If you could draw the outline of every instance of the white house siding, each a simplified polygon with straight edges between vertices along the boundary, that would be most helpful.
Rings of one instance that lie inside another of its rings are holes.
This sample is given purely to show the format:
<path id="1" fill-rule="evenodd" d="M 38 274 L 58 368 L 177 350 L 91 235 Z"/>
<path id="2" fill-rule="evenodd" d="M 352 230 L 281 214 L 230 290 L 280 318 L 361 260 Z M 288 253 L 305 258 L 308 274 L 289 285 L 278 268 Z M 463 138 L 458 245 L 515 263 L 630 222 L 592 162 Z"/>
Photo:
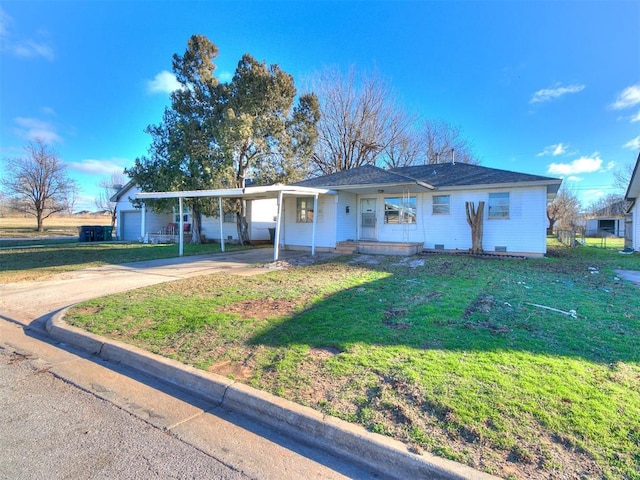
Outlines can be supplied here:
<path id="1" fill-rule="evenodd" d="M 252 240 L 270 240 L 269 228 L 275 228 L 275 218 L 277 214 L 277 199 L 267 199 L 253 200 L 247 202 L 247 217 L 249 225 L 249 238 Z M 220 227 L 219 218 L 215 217 L 203 217 L 202 221 L 201 232 L 209 239 L 216 240 L 220 240 Z M 238 237 L 237 230 L 237 223 L 235 222 L 223 222 L 223 233 L 225 241 L 236 241 Z"/>
<path id="2" fill-rule="evenodd" d="M 631 225 L 632 227 L 632 248 L 636 251 L 640 251 L 640 207 L 639 203 L 640 199 L 636 199 L 631 212 L 632 217 L 632 221 Z"/>
<path id="3" fill-rule="evenodd" d="M 425 247 L 429 249 L 442 247 L 446 250 L 468 250 L 471 246 L 471 230 L 466 220 L 465 201 L 473 202 L 477 205 L 480 200 L 485 202 L 484 216 L 483 249 L 488 252 L 505 247 L 508 253 L 546 254 L 546 187 L 531 187 L 533 188 L 498 189 L 457 192 L 438 191 L 437 195 L 450 195 L 450 215 L 433 215 L 432 193 L 425 195 L 423 222 L 425 234 L 424 239 Z M 510 202 L 509 219 L 488 219 L 489 193 L 508 192 Z"/>
<path id="4" fill-rule="evenodd" d="M 206 236 L 207 240 L 219 241 L 220 235 L 219 218 L 213 217 L 202 217 L 201 234 Z M 238 239 L 237 228 L 237 223 L 235 222 L 223 222 L 223 237 L 225 241 L 235 241 Z"/>
<path id="5" fill-rule="evenodd" d="M 283 202 L 283 223 L 280 244 L 290 247 L 311 247 L 313 223 L 296 223 L 296 196 L 285 195 Z M 318 199 L 318 210 L 316 213 L 316 247 L 325 248 L 335 248 L 336 244 L 336 218 L 338 199 L 336 195 L 321 195 Z"/>
<path id="6" fill-rule="evenodd" d="M 250 240 L 270 240 L 269 228 L 275 228 L 277 212 L 277 199 L 273 198 L 274 199 L 266 199 L 254 200 L 249 202 L 248 217 L 250 220 Z"/>
<path id="7" fill-rule="evenodd" d="M 336 218 L 341 220 L 336 220 L 336 241 L 339 242 L 357 239 L 358 213 L 358 200 L 355 194 L 341 192 L 337 195 Z M 349 212 L 347 213 L 347 207 L 349 208 Z"/>

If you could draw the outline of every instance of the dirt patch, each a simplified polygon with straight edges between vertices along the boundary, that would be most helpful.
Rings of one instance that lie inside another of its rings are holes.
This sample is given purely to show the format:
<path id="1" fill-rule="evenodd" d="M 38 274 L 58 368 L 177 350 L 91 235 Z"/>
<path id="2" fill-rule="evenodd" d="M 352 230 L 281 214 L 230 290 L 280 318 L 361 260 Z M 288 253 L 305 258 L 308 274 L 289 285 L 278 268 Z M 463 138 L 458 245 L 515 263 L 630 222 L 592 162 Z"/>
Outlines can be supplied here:
<path id="1" fill-rule="evenodd" d="M 231 304 L 221 308 L 220 311 L 226 313 L 234 313 L 239 315 L 243 318 L 251 318 L 259 320 L 276 317 L 289 316 L 293 314 L 297 311 L 299 302 L 291 299 L 270 298 L 262 298 L 260 299 L 253 299 L 245 300 Z"/>
<path id="2" fill-rule="evenodd" d="M 239 363 L 228 360 L 224 360 L 211 365 L 208 369 L 209 372 L 237 380 L 241 382 L 246 382 L 252 378 L 254 369 L 245 363 Z"/>

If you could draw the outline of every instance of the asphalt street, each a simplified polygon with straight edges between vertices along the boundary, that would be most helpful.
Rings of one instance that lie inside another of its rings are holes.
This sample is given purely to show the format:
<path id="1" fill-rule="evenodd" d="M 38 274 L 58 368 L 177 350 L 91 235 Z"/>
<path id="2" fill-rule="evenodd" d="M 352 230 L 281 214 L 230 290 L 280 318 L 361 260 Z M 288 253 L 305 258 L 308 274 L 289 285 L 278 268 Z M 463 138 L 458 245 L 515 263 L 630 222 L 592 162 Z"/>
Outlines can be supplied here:
<path id="1" fill-rule="evenodd" d="M 192 276 L 218 272 L 237 275 L 251 275 L 265 271 L 264 264 L 270 263 L 271 249 L 261 249 L 220 256 L 205 256 L 95 268 L 61 275 L 42 282 L 26 282 L 0 285 L 0 479 L 142 478 L 147 479 L 183 478 L 234 479 L 238 478 L 269 479 L 357 479 L 384 478 L 350 462 L 292 439 L 270 428 L 136 371 L 82 352 L 45 336 L 44 323 L 54 313 L 77 302 L 107 294 Z"/>
<path id="2" fill-rule="evenodd" d="M 187 479 L 247 479 L 251 477 L 224 463 L 224 459 L 218 459 L 198 449 L 130 414 L 111 403 L 79 389 L 54 376 L 29 356 L 0 348 L 0 479 L 156 479 L 160 478 Z"/>

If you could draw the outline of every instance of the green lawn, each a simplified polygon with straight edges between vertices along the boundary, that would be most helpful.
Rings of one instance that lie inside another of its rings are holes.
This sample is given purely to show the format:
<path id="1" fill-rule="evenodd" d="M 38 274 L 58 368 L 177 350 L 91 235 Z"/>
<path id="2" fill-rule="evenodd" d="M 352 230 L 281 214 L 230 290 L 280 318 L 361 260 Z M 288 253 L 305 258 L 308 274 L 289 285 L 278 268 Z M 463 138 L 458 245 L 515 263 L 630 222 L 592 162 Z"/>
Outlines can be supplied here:
<path id="1" fill-rule="evenodd" d="M 210 371 L 220 373 L 408 443 L 416 451 L 425 450 L 507 478 L 640 478 L 640 288 L 615 276 L 615 268 L 640 270 L 640 255 L 621 255 L 617 250 L 589 247 L 570 250 L 551 245 L 548 259 L 479 258 L 461 255 L 428 255 L 408 258 L 346 256 L 334 261 L 247 277 L 214 275 L 154 286 L 87 302 L 73 310 L 67 320 L 96 333 L 109 336 Z"/>

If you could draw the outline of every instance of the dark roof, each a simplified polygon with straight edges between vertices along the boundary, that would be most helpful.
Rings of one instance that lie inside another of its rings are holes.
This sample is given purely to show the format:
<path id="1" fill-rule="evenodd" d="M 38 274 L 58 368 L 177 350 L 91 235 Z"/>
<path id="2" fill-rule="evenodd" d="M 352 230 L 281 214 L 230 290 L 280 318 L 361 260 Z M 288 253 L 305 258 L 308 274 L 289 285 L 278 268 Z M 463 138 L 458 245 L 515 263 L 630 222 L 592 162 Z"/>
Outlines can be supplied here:
<path id="1" fill-rule="evenodd" d="M 623 217 L 627 212 L 630 207 L 631 201 L 621 200 L 610 205 L 600 209 L 594 212 L 593 217 Z"/>
<path id="2" fill-rule="evenodd" d="M 341 171 L 335 173 L 317 177 L 295 183 L 296 186 L 317 187 L 339 187 L 371 185 L 385 185 L 394 184 L 413 183 L 417 180 L 370 165 L 360 167 Z"/>
<path id="3" fill-rule="evenodd" d="M 386 170 L 373 166 L 364 166 L 306 180 L 295 184 L 300 186 L 315 187 L 343 187 L 363 185 L 383 185 L 421 182 L 437 188 L 447 187 L 498 184 L 520 183 L 525 182 L 560 183 L 559 179 L 548 177 L 515 172 L 464 163 L 442 163 L 398 168 Z"/>
<path id="4" fill-rule="evenodd" d="M 492 168 L 465 163 L 443 163 L 437 164 L 415 166 L 392 169 L 391 172 L 398 173 L 437 187 L 467 186 L 485 184 L 499 184 L 529 182 L 539 182 L 552 181 L 558 179 L 547 177 Z"/>

